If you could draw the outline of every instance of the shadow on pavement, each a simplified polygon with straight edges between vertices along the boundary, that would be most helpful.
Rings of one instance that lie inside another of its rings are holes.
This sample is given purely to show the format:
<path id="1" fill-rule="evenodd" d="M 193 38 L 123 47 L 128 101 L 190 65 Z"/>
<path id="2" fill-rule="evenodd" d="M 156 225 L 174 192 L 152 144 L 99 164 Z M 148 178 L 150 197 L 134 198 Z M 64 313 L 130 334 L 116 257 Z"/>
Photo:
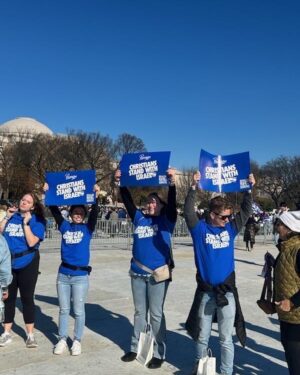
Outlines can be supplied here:
<path id="1" fill-rule="evenodd" d="M 278 360 L 285 362 L 284 352 L 262 344 L 251 338 L 251 331 L 252 331 L 279 341 L 280 337 L 279 332 L 264 328 L 258 325 L 247 323 L 247 344 L 244 349 L 237 342 L 236 335 L 234 338 L 235 344 L 235 361 L 234 374 L 245 375 L 269 374 L 276 375 L 283 375 L 288 374 L 287 368 L 266 358 L 265 355 Z M 129 350 L 132 331 L 132 326 L 127 317 L 113 312 L 104 308 L 98 304 L 86 303 L 86 326 L 92 331 L 108 339 L 118 346 L 125 352 Z M 192 339 L 185 335 L 184 324 L 182 323 L 178 329 L 174 331 L 167 331 L 167 352 L 166 361 L 172 366 L 176 367 L 174 374 L 179 375 L 187 375 L 191 373 L 194 364 L 195 350 L 194 343 Z M 39 306 L 37 306 L 36 328 L 42 332 L 52 343 L 56 343 L 57 325 L 50 316 L 44 314 Z M 213 354 L 217 359 L 217 369 L 219 369 L 220 351 L 218 336 L 211 336 L 209 346 L 212 350 Z M 40 295 L 35 295 L 36 301 L 40 301 L 57 306 L 58 304 L 57 298 Z M 25 331 L 19 325 L 14 325 L 14 331 L 21 336 L 25 338 Z M 278 325 L 278 320 L 270 317 L 272 323 Z M 214 323 L 212 331 L 217 332 L 217 327 Z"/>
<path id="2" fill-rule="evenodd" d="M 118 314 L 104 308 L 100 304 L 96 304 L 86 303 L 86 325 L 89 329 L 102 336 L 107 338 L 113 342 L 117 345 L 123 350 L 128 351 L 130 347 L 130 340 L 132 332 L 132 326 L 128 318 L 120 314 Z"/>
<path id="3" fill-rule="evenodd" d="M 273 358 L 285 362 L 285 357 L 283 351 L 277 350 L 258 343 L 250 337 L 250 330 L 252 330 L 279 340 L 279 333 L 248 323 L 247 324 L 248 335 L 247 340 L 247 344 L 245 348 L 241 347 L 237 340 L 236 336 L 234 336 L 235 348 L 234 374 L 239 375 L 255 375 L 260 374 L 271 375 L 288 375 L 287 368 L 271 361 L 263 355 L 268 355 Z M 195 348 L 193 340 L 186 336 L 178 332 L 185 330 L 181 328 L 176 331 L 168 331 L 167 336 L 167 362 L 179 369 L 173 373 L 179 375 L 187 375 L 191 373 L 194 365 Z M 217 372 L 220 365 L 220 352 L 219 339 L 215 336 L 211 336 L 209 343 L 209 347 L 212 351 L 217 361 Z M 212 331 L 217 332 L 217 327 L 214 323 Z M 183 322 L 180 326 L 184 327 Z"/>
<path id="4" fill-rule="evenodd" d="M 86 327 L 98 334 L 108 339 L 113 342 L 125 351 L 129 349 L 131 333 L 132 333 L 132 326 L 128 319 L 124 316 L 113 312 L 102 307 L 101 305 L 97 304 L 85 303 L 86 319 Z M 58 327 L 53 318 L 44 314 L 38 305 L 37 308 L 36 328 L 42 332 L 54 345 L 57 341 Z M 57 320 L 58 318 L 58 313 L 59 309 L 58 304 L 58 299 L 54 297 L 39 295 L 35 295 L 36 301 L 40 301 L 57 306 Z M 69 314 L 74 317 L 73 313 Z"/>

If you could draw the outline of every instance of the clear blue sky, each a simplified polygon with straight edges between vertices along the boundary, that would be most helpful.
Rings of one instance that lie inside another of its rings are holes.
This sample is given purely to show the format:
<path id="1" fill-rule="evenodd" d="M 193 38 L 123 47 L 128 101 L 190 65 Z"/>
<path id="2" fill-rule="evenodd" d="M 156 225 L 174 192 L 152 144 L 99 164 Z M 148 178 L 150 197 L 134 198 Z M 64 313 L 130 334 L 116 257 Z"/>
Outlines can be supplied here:
<path id="1" fill-rule="evenodd" d="M 64 132 L 68 129 L 80 129 L 90 132 L 97 131 L 114 139 L 124 131 L 143 139 L 149 151 L 171 151 L 171 164 L 177 168 L 197 166 L 201 147 L 212 154 L 227 154 L 250 151 L 250 158 L 262 164 L 281 155 L 300 156 L 300 1 L 286 0 L 35 0 L 11 0 L 0 2 L 0 123 L 21 116 L 33 117 L 47 125 L 55 132 Z"/>

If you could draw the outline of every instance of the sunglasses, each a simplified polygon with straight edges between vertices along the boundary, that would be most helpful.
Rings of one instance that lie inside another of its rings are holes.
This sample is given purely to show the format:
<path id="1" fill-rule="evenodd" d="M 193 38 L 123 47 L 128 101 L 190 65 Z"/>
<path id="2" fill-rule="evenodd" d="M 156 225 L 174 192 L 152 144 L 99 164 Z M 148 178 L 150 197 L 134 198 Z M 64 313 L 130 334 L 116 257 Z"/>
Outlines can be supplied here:
<path id="1" fill-rule="evenodd" d="M 224 221 L 227 219 L 230 219 L 231 218 L 231 214 L 229 215 L 221 215 L 215 212 L 213 212 L 214 214 Z"/>

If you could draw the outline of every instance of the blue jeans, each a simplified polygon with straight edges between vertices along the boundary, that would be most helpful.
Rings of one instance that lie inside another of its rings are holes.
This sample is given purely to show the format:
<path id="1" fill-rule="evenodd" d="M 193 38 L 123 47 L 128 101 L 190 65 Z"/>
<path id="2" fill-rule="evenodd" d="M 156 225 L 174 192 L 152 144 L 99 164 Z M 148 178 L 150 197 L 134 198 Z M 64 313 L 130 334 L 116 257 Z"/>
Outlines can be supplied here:
<path id="1" fill-rule="evenodd" d="M 131 342 L 131 352 L 137 352 L 139 338 L 140 332 L 144 330 L 148 322 L 148 312 L 149 314 L 149 323 L 151 324 L 154 337 L 154 352 L 153 356 L 160 359 L 165 359 L 166 349 L 166 324 L 163 309 L 166 295 L 169 283 L 169 281 L 165 281 L 158 283 L 151 277 L 143 277 L 131 275 L 131 284 L 135 309 L 134 320 L 134 327 Z"/>
<path id="2" fill-rule="evenodd" d="M 59 303 L 59 337 L 67 340 L 68 334 L 68 323 L 71 305 L 71 299 L 74 315 L 75 315 L 74 338 L 79 341 L 81 340 L 85 324 L 85 303 L 88 291 L 89 285 L 89 280 L 88 275 L 82 276 L 71 276 L 60 273 L 58 273 L 57 280 L 57 291 Z"/>
<path id="3" fill-rule="evenodd" d="M 228 305 L 223 307 L 217 307 L 214 292 L 208 292 L 203 294 L 199 311 L 200 325 L 200 333 L 198 341 L 196 345 L 196 354 L 197 360 L 206 355 L 209 340 L 211 333 L 212 322 L 215 312 L 217 313 L 218 326 L 220 346 L 221 346 L 221 362 L 220 371 L 222 374 L 231 375 L 233 371 L 234 349 L 232 338 L 236 308 L 235 301 L 233 293 L 226 293 L 226 297 L 228 301 Z"/>

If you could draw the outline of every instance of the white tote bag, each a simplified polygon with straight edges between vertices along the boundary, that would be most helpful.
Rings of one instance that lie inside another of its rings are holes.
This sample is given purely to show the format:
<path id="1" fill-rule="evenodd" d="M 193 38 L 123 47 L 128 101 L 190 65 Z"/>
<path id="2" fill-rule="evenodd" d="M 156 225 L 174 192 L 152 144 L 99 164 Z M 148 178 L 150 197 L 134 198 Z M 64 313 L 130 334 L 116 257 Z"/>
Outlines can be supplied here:
<path id="1" fill-rule="evenodd" d="M 207 355 L 199 360 L 197 375 L 216 375 L 216 358 L 212 356 L 212 352 L 209 348 L 207 351 Z"/>
<path id="2" fill-rule="evenodd" d="M 137 355 L 136 360 L 142 364 L 146 366 L 152 358 L 153 357 L 153 353 L 154 339 L 152 331 L 152 328 L 150 324 L 147 324 L 145 331 L 140 333 L 140 335 L 138 345 Z"/>

